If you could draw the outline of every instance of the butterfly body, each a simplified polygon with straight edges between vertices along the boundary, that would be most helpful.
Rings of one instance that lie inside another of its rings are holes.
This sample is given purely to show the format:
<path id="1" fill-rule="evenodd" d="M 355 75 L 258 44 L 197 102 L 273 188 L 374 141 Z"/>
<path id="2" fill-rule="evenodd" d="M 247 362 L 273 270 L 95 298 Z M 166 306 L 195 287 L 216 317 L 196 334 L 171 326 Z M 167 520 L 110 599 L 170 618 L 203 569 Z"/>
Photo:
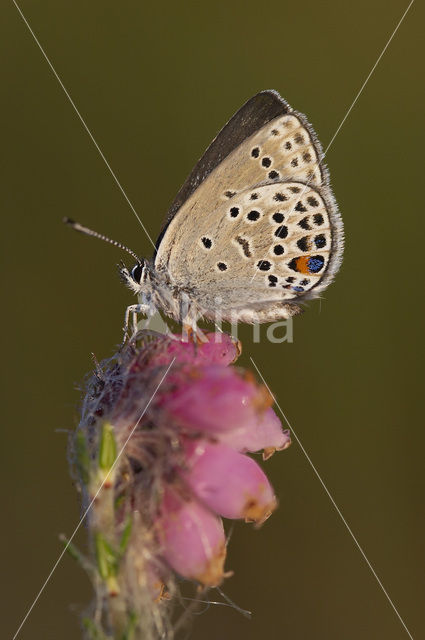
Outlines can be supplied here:
<path id="1" fill-rule="evenodd" d="M 211 144 L 177 195 L 157 243 L 154 259 L 136 266 L 131 273 L 123 270 L 124 279 L 139 298 L 140 310 L 149 315 L 157 308 L 181 323 L 194 324 L 199 317 L 246 322 L 266 322 L 289 317 L 302 311 L 299 303 L 318 296 L 330 283 L 339 267 L 343 249 L 342 223 L 329 184 L 328 172 L 323 165 L 323 152 L 315 134 L 303 115 L 294 111 L 275 91 L 264 91 L 251 98 L 233 117 Z"/>

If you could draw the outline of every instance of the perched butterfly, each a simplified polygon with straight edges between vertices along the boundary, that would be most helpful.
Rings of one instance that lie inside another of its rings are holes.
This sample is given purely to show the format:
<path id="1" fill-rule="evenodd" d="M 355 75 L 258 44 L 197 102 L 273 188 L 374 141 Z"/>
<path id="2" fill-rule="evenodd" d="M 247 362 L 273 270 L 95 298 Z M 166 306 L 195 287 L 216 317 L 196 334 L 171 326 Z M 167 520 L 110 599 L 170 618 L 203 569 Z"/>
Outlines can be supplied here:
<path id="1" fill-rule="evenodd" d="M 130 271 L 123 267 L 120 274 L 139 299 L 139 304 L 128 307 L 128 312 L 152 315 L 156 309 L 193 328 L 200 317 L 246 322 L 265 322 L 288 318 L 302 311 L 299 304 L 319 295 L 331 282 L 341 263 L 343 248 L 343 226 L 329 183 L 329 174 L 322 162 L 323 152 L 315 133 L 303 115 L 293 110 L 277 92 L 270 90 L 260 92 L 243 105 L 214 139 L 180 190 L 169 211 L 167 219 L 158 239 L 153 260 L 139 259 L 135 267 Z M 77 230 L 100 236 L 69 220 Z"/>

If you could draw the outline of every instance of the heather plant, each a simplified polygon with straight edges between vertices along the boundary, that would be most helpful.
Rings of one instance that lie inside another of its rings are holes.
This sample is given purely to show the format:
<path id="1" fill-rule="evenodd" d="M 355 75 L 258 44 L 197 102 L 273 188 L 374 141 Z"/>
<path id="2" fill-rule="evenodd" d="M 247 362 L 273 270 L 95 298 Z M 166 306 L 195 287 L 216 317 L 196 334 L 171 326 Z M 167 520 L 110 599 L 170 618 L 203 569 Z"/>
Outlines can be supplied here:
<path id="1" fill-rule="evenodd" d="M 190 615 L 181 606 L 181 586 L 188 582 L 195 586 L 193 602 L 205 598 L 208 590 L 219 586 L 231 574 L 226 568 L 227 538 L 223 520 L 243 520 L 259 527 L 277 507 L 277 498 L 261 466 L 249 455 L 261 452 L 264 460 L 289 446 L 290 438 L 271 407 L 272 398 L 264 386 L 256 382 L 252 373 L 233 365 L 240 353 L 240 343 L 225 334 L 205 334 L 203 343 L 142 330 L 111 358 L 101 363 L 87 379 L 79 425 L 71 441 L 72 468 L 80 490 L 88 537 L 88 551 L 83 555 L 70 544 L 69 549 L 81 562 L 92 581 L 95 597 L 83 620 L 86 636 L 91 639 L 138 640 L 171 639 L 188 622 Z"/>

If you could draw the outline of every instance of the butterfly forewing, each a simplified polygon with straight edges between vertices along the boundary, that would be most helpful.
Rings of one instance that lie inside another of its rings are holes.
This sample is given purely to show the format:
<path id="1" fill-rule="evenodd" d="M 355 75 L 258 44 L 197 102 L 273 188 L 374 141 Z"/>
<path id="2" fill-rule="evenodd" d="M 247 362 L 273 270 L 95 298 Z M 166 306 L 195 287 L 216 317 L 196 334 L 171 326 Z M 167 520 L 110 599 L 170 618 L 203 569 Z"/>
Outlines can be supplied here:
<path id="1" fill-rule="evenodd" d="M 284 99 L 274 90 L 267 90 L 258 93 L 249 99 L 233 116 L 214 139 L 195 166 L 178 193 L 168 212 L 165 227 L 182 205 L 216 167 L 235 149 L 247 138 L 258 131 L 269 122 L 277 117 L 288 113 L 291 109 Z M 158 247 L 164 228 L 163 228 L 157 243 Z"/>

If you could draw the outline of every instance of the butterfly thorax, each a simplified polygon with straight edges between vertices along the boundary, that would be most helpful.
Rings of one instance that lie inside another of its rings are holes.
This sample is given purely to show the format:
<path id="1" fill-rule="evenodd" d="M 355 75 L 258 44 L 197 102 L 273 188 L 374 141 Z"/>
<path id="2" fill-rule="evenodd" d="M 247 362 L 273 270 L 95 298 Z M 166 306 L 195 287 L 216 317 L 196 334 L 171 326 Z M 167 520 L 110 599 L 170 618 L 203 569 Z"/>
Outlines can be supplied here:
<path id="1" fill-rule="evenodd" d="M 166 271 L 156 269 L 152 262 L 144 259 L 140 264 L 135 266 L 132 270 L 122 269 L 121 274 L 126 285 L 136 294 L 139 303 L 144 309 L 147 315 L 152 315 L 158 310 L 169 316 L 178 322 L 183 322 L 204 315 L 196 303 L 190 287 L 177 285 Z"/>

